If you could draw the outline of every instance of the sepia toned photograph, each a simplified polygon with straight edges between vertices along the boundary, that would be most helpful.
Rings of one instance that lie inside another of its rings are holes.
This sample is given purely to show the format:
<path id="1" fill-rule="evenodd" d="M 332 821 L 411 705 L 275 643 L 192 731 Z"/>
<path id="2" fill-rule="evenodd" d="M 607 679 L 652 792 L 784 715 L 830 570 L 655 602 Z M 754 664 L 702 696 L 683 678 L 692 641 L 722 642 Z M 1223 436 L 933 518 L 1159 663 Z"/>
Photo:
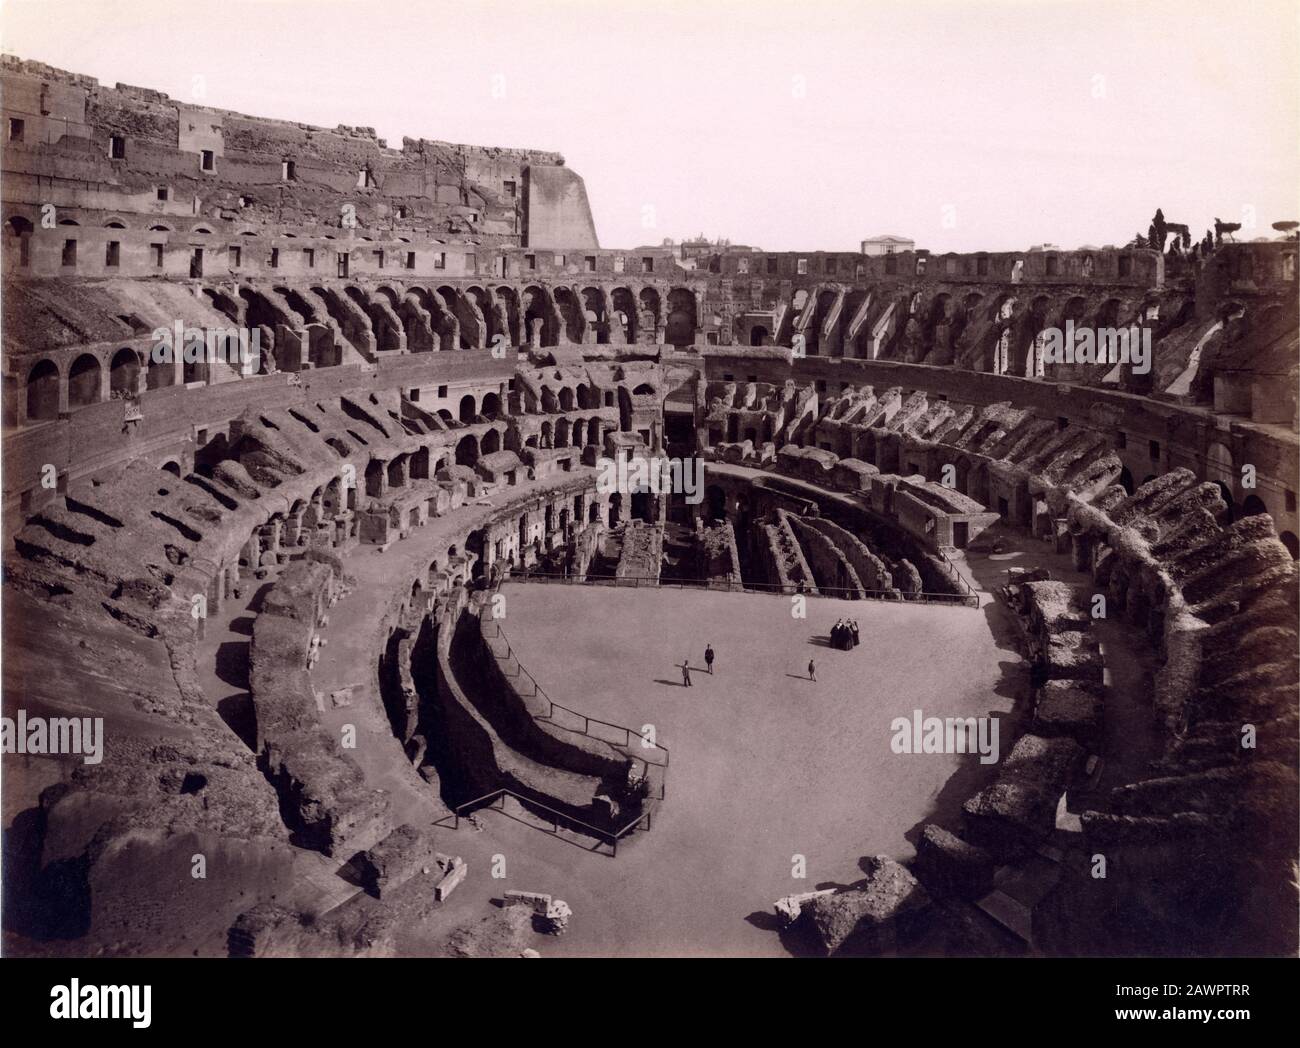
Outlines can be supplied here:
<path id="1" fill-rule="evenodd" d="M 1300 24 L 1294 4 L 1148 0 L 224 0 L 7 0 L 0 9 L 3 239 L 3 954 L 62 964 L 43 1015 L 149 1026 L 149 998 L 98 985 L 151 981 L 64 961 L 253 958 L 237 976 L 257 982 L 260 959 L 868 958 L 883 978 L 914 961 L 955 982 L 972 957 L 1052 978 L 1066 958 L 1145 959 L 1155 987 L 1111 985 L 1117 1006 L 1246 1020 L 1253 999 L 1237 985 L 1199 999 L 1155 961 L 1297 956 L 1300 471 Z"/>

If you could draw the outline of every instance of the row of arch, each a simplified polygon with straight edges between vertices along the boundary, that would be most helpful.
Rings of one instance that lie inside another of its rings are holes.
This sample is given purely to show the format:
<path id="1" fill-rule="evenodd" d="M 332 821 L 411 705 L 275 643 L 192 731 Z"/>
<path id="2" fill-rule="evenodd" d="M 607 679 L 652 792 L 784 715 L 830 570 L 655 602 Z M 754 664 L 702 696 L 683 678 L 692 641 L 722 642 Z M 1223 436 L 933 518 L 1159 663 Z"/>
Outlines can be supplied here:
<path id="1" fill-rule="evenodd" d="M 380 285 L 366 290 L 356 284 L 336 285 L 322 282 L 303 286 L 275 285 L 268 289 L 243 286 L 237 288 L 205 287 L 203 293 L 216 310 L 244 326 L 283 324 L 295 329 L 322 324 L 360 350 L 373 352 L 481 349 L 493 345 L 528 345 L 654 343 L 662 340 L 681 347 L 696 341 L 697 317 L 696 294 L 688 288 L 675 288 L 589 285 L 503 284 Z"/>

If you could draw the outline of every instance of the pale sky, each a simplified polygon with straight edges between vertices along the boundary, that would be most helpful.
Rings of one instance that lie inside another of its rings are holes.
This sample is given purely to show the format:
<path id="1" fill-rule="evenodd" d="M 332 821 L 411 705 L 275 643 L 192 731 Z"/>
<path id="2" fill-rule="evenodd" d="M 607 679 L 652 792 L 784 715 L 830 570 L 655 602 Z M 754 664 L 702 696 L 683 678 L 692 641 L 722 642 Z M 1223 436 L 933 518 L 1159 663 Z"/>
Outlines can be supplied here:
<path id="1" fill-rule="evenodd" d="M 286 0 L 4 0 L 0 28 L 2 50 L 99 78 L 159 89 L 178 100 L 317 125 L 370 125 L 395 148 L 403 136 L 558 150 L 586 182 L 601 245 L 620 248 L 702 233 L 773 250 L 856 250 L 864 235 L 905 235 L 936 252 L 1123 243 L 1147 226 L 1156 207 L 1200 234 L 1217 217 L 1246 224 L 1237 237 L 1274 236 L 1272 221 L 1300 218 L 1300 7 L 1293 0 L 1088 2 L 956 0 Z"/>

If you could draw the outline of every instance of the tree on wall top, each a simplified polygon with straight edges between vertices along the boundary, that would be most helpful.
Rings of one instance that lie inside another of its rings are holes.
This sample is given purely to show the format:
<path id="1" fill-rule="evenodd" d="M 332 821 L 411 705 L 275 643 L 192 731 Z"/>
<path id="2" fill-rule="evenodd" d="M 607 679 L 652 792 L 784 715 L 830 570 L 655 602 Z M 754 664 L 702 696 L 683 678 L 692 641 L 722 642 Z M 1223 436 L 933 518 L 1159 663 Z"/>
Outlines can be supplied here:
<path id="1" fill-rule="evenodd" d="M 1223 222 L 1216 217 L 1214 221 L 1215 235 L 1215 241 L 1216 245 L 1221 244 L 1224 233 L 1228 236 L 1229 240 L 1235 240 L 1231 235 L 1241 228 L 1241 223 L 1227 223 Z"/>
<path id="2" fill-rule="evenodd" d="M 1148 241 L 1150 247 L 1163 251 L 1167 242 L 1168 228 L 1162 209 L 1157 208 L 1150 227 Z"/>

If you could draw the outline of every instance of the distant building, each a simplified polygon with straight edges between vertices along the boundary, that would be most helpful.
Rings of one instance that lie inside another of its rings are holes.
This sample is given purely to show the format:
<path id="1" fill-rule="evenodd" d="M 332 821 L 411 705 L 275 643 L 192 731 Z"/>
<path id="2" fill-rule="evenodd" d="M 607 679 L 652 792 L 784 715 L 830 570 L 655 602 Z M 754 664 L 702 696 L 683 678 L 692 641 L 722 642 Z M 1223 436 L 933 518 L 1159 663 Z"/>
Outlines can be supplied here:
<path id="1" fill-rule="evenodd" d="M 861 253 L 870 256 L 879 256 L 915 250 L 915 240 L 889 235 L 879 235 L 861 241 Z"/>

